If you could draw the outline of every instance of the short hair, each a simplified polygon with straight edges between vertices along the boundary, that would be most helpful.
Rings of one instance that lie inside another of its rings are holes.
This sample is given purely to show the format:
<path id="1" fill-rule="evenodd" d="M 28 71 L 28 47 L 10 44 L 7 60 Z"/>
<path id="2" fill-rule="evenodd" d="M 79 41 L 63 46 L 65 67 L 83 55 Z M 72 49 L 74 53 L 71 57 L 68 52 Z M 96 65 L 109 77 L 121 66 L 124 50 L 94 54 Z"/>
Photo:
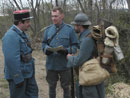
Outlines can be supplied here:
<path id="1" fill-rule="evenodd" d="M 88 29 L 89 27 L 89 25 L 83 25 L 81 26 L 85 29 Z"/>
<path id="2" fill-rule="evenodd" d="M 14 23 L 15 25 L 19 25 L 17 24 L 21 21 L 24 25 L 25 20 L 15 20 Z"/>
<path id="3" fill-rule="evenodd" d="M 56 6 L 51 10 L 54 12 L 58 11 L 57 10 L 62 14 L 64 13 L 62 8 L 58 6 Z"/>

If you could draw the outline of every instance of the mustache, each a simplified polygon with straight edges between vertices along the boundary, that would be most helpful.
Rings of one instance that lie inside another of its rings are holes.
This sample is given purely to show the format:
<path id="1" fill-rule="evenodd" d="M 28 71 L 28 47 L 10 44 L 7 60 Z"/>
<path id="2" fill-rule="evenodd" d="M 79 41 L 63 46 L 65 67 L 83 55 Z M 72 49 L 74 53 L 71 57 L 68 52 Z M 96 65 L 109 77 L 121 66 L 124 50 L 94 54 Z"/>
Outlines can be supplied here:
<path id="1" fill-rule="evenodd" d="M 75 30 L 75 31 L 78 35 L 80 32 L 79 30 Z"/>

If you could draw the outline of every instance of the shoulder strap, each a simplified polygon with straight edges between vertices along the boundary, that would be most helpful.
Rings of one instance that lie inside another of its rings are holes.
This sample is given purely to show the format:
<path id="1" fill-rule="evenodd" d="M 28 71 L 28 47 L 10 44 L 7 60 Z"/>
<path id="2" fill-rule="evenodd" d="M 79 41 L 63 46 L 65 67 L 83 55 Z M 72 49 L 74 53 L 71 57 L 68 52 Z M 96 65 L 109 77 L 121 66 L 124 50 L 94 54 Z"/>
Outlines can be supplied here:
<path id="1" fill-rule="evenodd" d="M 90 32 L 86 37 L 88 37 L 92 38 L 92 36 Z"/>
<path id="2" fill-rule="evenodd" d="M 49 45 L 52 40 L 63 27 L 62 25 L 52 36 L 51 38 L 47 40 L 47 44 Z"/>
<path id="3" fill-rule="evenodd" d="M 94 43 L 94 48 L 92 52 L 92 58 L 95 57 L 99 56 L 98 55 L 98 52 L 97 45 L 94 39 L 93 38 L 91 33 L 90 33 L 85 37 L 89 37 L 93 39 L 95 44 Z"/>

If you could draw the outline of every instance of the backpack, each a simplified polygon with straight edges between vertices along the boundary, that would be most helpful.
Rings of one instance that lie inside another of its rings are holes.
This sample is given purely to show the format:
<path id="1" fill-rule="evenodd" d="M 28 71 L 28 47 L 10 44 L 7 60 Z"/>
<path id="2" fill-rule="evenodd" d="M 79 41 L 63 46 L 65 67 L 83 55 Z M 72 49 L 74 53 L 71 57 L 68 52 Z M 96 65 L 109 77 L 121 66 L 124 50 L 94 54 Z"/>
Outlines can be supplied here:
<path id="1" fill-rule="evenodd" d="M 116 65 L 115 63 L 114 52 L 115 48 L 113 47 L 119 47 L 119 35 L 117 30 L 115 26 L 110 26 L 105 29 L 104 30 L 104 26 L 102 25 L 97 25 L 92 27 L 91 35 L 95 42 L 97 47 L 98 57 L 100 60 L 100 64 L 103 68 L 108 69 L 106 70 L 110 73 L 116 73 L 117 71 Z"/>

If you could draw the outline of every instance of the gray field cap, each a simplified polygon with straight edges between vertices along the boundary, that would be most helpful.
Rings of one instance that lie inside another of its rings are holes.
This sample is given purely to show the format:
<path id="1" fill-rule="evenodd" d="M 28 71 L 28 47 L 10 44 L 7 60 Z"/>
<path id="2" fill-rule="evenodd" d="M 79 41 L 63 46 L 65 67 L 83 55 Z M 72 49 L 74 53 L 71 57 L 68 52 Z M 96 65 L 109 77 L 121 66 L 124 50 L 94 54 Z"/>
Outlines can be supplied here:
<path id="1" fill-rule="evenodd" d="M 71 24 L 78 25 L 91 25 L 91 23 L 88 19 L 88 16 L 86 14 L 82 13 L 78 13 L 75 17 L 73 22 L 71 22 Z"/>

